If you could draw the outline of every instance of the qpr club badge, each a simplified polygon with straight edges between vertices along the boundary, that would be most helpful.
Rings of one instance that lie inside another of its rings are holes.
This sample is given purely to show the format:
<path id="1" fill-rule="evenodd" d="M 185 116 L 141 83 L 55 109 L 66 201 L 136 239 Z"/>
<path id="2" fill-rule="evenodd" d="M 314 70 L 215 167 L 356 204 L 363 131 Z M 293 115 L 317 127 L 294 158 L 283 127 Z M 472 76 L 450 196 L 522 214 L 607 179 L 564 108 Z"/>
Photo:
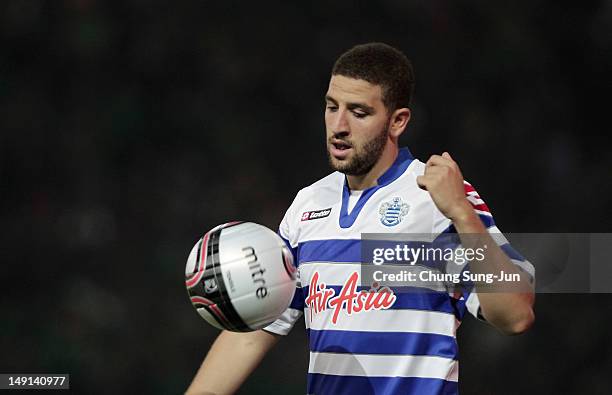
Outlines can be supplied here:
<path id="1" fill-rule="evenodd" d="M 390 202 L 386 202 L 382 203 L 379 209 L 380 219 L 382 224 L 386 226 L 394 226 L 400 223 L 409 210 L 409 205 L 403 202 L 400 197 L 394 197 Z"/>

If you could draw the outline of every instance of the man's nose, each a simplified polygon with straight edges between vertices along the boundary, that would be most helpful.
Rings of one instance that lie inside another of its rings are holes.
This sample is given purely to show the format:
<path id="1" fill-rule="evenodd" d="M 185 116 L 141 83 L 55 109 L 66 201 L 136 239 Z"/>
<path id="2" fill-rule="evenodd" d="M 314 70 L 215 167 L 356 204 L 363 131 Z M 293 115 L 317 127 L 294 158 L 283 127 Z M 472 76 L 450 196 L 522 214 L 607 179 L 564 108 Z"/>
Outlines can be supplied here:
<path id="1" fill-rule="evenodd" d="M 348 124 L 347 115 L 347 110 L 339 110 L 336 114 L 336 116 L 332 125 L 332 130 L 336 135 L 340 134 L 345 135 L 350 134 L 350 129 Z"/>

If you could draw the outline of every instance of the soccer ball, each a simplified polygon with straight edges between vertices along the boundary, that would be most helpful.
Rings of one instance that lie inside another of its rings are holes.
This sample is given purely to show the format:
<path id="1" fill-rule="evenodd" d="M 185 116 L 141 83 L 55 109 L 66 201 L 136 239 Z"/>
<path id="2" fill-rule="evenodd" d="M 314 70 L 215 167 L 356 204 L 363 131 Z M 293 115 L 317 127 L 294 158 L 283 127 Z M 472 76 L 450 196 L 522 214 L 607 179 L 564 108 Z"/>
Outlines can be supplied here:
<path id="1" fill-rule="evenodd" d="M 216 227 L 205 234 L 195 245 L 189 255 L 186 266 L 186 286 L 191 302 L 199 314 L 209 323 L 217 328 L 240 332 L 251 331 L 263 328 L 278 318 L 290 304 L 296 288 L 296 269 L 293 263 L 293 256 L 281 238 L 273 231 L 264 226 L 250 222 L 230 222 Z"/>

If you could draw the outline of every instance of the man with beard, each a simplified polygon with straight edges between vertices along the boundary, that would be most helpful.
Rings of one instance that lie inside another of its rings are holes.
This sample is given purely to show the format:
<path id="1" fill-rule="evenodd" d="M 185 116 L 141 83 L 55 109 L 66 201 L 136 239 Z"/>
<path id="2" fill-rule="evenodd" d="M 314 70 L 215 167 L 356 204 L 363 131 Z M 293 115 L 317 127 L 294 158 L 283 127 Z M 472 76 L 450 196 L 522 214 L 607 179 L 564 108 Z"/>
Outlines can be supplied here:
<path id="1" fill-rule="evenodd" d="M 329 162 L 335 172 L 299 191 L 281 223 L 279 233 L 293 253 L 300 280 L 292 303 L 284 314 L 263 330 L 247 333 L 223 332 L 215 342 L 188 390 L 189 394 L 235 392 L 281 335 L 287 334 L 303 313 L 309 335 L 310 358 L 307 385 L 308 394 L 452 394 L 458 391 L 458 352 L 455 333 L 466 310 L 507 334 L 518 334 L 528 329 L 533 321 L 533 267 L 509 245 L 495 224 L 488 208 L 471 185 L 463 180 L 459 167 L 449 154 L 432 155 L 426 163 L 414 159 L 409 151 L 397 144 L 410 119 L 409 104 L 414 84 L 413 67 L 401 52 L 385 44 L 371 43 L 351 48 L 336 61 L 325 98 L 325 119 Z M 483 262 L 470 262 L 470 272 L 485 274 L 502 272 L 519 275 L 520 280 L 512 292 L 482 292 L 481 283 L 458 291 L 401 292 L 361 279 L 361 233 L 456 234 L 464 247 L 480 248 L 486 245 Z"/>

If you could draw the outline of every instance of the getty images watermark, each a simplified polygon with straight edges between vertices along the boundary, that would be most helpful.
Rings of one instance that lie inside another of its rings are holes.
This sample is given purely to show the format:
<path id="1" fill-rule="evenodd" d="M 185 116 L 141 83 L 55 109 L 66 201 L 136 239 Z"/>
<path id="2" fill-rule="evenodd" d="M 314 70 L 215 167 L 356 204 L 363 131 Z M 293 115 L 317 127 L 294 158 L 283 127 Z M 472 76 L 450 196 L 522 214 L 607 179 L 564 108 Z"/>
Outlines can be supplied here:
<path id="1" fill-rule="evenodd" d="M 612 293 L 612 266 L 608 262 L 612 252 L 612 234 L 582 234 L 520 233 L 481 235 L 450 234 L 363 234 L 361 242 L 361 286 L 374 288 L 389 287 L 396 292 L 415 292 L 428 291 L 449 292 L 476 287 L 479 292 L 525 292 L 525 284 L 529 284 L 538 293 Z M 513 266 L 500 268 L 490 261 L 499 249 Z"/>
<path id="2" fill-rule="evenodd" d="M 377 247 L 372 250 L 372 264 L 378 266 L 386 264 L 403 264 L 411 267 L 416 265 L 428 267 L 427 263 L 436 262 L 450 262 L 455 265 L 463 266 L 471 262 L 485 263 L 486 257 L 487 244 L 474 248 L 460 246 L 443 248 L 432 246 L 426 246 L 424 242 L 417 246 L 406 243 L 400 243 L 396 242 L 393 247 Z M 508 273 L 503 270 L 485 273 L 481 272 L 475 273 L 466 268 L 460 271 L 454 270 L 442 270 L 438 267 L 434 268 L 419 268 L 419 270 L 409 270 L 405 269 L 390 271 L 381 269 L 372 271 L 372 277 L 374 281 L 382 283 L 394 282 L 427 284 L 432 283 L 450 283 L 455 284 L 480 282 L 488 284 L 495 282 L 521 282 L 521 274 L 512 272 Z"/>

